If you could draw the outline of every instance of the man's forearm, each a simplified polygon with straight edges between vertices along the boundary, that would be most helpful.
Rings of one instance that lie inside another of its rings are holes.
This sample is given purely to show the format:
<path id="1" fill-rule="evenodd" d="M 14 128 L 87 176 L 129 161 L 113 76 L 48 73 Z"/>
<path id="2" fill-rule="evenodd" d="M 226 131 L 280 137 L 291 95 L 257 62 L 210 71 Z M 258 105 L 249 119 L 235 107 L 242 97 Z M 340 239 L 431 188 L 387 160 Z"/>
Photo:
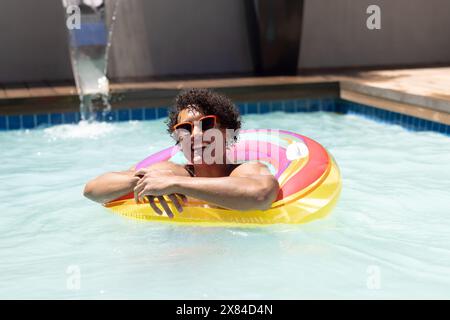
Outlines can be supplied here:
<path id="1" fill-rule="evenodd" d="M 86 184 L 84 191 L 84 196 L 92 200 L 100 203 L 104 203 L 108 202 L 128 193 L 132 192 L 139 178 L 133 176 L 132 172 L 111 172 L 102 175 L 94 179 Z"/>
<path id="2" fill-rule="evenodd" d="M 276 197 L 278 186 L 274 186 L 275 180 L 268 177 L 253 178 L 247 177 L 223 177 L 219 178 L 181 177 L 176 177 L 174 184 L 174 192 L 179 193 L 221 206 L 225 208 L 237 210 L 250 210 L 254 209 L 261 210 L 267 210 Z"/>

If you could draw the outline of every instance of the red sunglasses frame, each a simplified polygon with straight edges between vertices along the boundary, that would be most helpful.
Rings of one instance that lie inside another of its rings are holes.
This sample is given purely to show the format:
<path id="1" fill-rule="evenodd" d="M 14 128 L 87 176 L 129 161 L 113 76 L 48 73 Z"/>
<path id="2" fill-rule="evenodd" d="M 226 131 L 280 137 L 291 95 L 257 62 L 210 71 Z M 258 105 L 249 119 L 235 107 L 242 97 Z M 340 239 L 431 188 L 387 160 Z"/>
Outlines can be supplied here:
<path id="1" fill-rule="evenodd" d="M 194 127 L 194 123 L 191 121 L 185 121 L 187 122 L 182 122 L 177 124 L 173 126 L 173 131 L 177 130 L 177 129 L 179 126 L 189 124 L 191 127 L 190 131 L 189 129 L 190 134 L 192 134 Z M 197 121 L 200 122 L 206 118 L 213 118 L 214 120 L 213 128 L 214 127 L 215 127 L 217 123 L 217 119 L 218 119 L 216 115 L 207 115 L 202 117 Z M 203 129 L 202 130 L 203 132 Z"/>

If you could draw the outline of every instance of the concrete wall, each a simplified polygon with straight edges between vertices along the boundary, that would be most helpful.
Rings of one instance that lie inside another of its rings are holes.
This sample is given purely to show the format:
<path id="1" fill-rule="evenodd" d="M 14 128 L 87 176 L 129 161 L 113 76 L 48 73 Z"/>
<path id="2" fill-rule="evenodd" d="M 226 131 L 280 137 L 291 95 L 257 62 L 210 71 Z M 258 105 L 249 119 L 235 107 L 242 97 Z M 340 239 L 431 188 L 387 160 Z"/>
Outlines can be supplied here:
<path id="1" fill-rule="evenodd" d="M 243 4 L 243 0 L 123 0 L 120 5 L 110 59 L 110 77 L 117 79 L 143 77 L 181 75 L 246 73 L 253 71 Z M 299 58 L 299 69 L 417 64 L 450 63 L 450 0 L 305 0 L 303 36 Z M 60 0 L 0 0 L 0 83 L 50 81 L 72 79 L 64 17 Z M 382 29 L 374 31 L 366 29 L 366 9 L 369 4 L 378 4 L 381 8 Z"/>
<path id="2" fill-rule="evenodd" d="M 60 0 L 1 0 L 0 5 L 0 83 L 29 82 L 38 81 L 72 79 L 72 74 L 67 45 L 65 23 L 62 6 Z"/>
<path id="3" fill-rule="evenodd" d="M 446 0 L 307 0 L 305 5 L 303 34 L 299 58 L 299 68 L 324 68 L 370 66 L 445 63 L 450 63 L 450 1 Z M 366 26 L 366 20 L 368 16 L 365 9 L 372 4 L 380 5 L 381 11 L 381 30 L 368 30 Z"/>
<path id="4" fill-rule="evenodd" d="M 241 73 L 252 72 L 253 68 L 250 52 L 243 0 L 151 0 L 127 0 L 120 3 L 113 39 L 110 74 L 112 78 L 182 75 L 234 73 Z"/>

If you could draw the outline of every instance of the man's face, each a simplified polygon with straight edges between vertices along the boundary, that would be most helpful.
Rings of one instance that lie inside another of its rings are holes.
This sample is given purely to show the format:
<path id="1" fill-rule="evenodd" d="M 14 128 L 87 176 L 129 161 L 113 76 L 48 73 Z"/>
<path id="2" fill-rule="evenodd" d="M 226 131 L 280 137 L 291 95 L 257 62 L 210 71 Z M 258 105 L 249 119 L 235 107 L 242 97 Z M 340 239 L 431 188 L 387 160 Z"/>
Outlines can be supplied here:
<path id="1" fill-rule="evenodd" d="M 217 118 L 214 125 L 214 119 L 203 117 L 210 116 L 191 108 L 185 108 L 178 114 L 177 124 L 186 123 L 192 123 L 191 130 L 187 130 L 181 129 L 177 131 L 182 150 L 186 158 L 192 163 L 198 164 L 203 163 L 212 163 L 203 157 L 211 157 L 211 151 L 213 149 L 212 156 L 216 156 L 217 149 L 221 149 L 224 153 L 226 144 L 225 137 L 225 129 L 220 129 L 220 124 Z"/>

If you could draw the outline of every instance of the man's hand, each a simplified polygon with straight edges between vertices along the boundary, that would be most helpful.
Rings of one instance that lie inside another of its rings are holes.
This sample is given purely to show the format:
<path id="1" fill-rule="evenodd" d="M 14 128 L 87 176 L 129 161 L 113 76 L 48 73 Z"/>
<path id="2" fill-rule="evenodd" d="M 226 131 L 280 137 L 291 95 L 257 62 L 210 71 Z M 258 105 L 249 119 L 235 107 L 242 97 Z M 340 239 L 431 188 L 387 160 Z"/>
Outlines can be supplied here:
<path id="1" fill-rule="evenodd" d="M 147 197 L 150 205 L 157 214 L 162 215 L 163 211 L 155 204 L 155 198 L 157 198 L 166 214 L 172 219 L 174 215 L 167 202 L 164 196 L 167 196 L 172 202 L 180 214 L 183 210 L 180 200 L 185 203 L 187 198 L 183 195 L 173 193 L 175 175 L 172 170 L 156 169 L 149 168 L 147 169 L 141 169 L 136 172 L 135 176 L 140 178 L 135 187 L 134 190 L 135 201 L 138 203 L 142 202 L 144 197 Z"/>

